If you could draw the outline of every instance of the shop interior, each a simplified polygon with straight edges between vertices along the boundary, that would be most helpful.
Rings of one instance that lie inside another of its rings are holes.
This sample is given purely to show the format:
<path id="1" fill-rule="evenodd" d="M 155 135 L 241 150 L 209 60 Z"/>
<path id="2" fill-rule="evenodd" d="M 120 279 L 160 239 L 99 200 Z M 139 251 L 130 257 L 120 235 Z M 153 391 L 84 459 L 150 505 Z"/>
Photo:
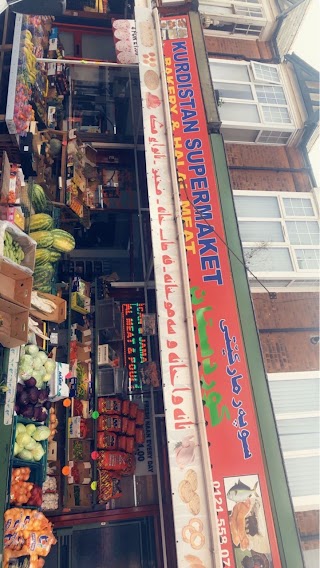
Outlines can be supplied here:
<path id="1" fill-rule="evenodd" d="M 57 24 L 49 19 L 34 21 L 24 16 L 15 21 L 13 57 L 17 63 L 16 76 L 10 71 L 8 88 L 29 98 L 31 116 L 17 117 L 17 99 L 6 107 L 7 126 L 19 146 L 19 155 L 3 152 L 1 160 L 1 209 L 23 218 L 19 230 L 37 243 L 32 291 L 58 302 L 53 316 L 46 315 L 29 302 L 24 308 L 35 322 L 42 335 L 28 333 L 1 348 L 2 375 L 8 372 L 13 354 L 7 347 L 15 347 L 17 375 L 13 382 L 12 421 L 10 438 L 12 447 L 7 456 L 8 479 L 3 508 L 13 512 L 18 498 L 11 495 L 17 469 L 31 469 L 29 481 L 41 488 L 42 503 L 36 505 L 53 525 L 52 530 L 56 543 L 45 558 L 45 565 L 51 568 L 98 567 L 109 564 L 117 568 L 128 567 L 128 550 L 132 567 L 160 567 L 169 550 L 172 559 L 175 549 L 165 423 L 157 332 L 157 313 L 144 152 L 144 138 L 138 66 L 117 65 L 113 40 L 109 30 L 92 31 L 73 26 L 64 18 Z M 47 386 L 39 380 L 42 390 L 47 389 L 45 420 L 35 421 L 30 401 L 30 368 L 26 369 L 31 343 L 55 362 L 55 372 Z M 30 464 L 24 457 L 28 456 L 16 447 L 18 432 L 29 424 L 49 426 L 51 436 L 43 444 L 44 454 L 39 462 Z M 19 66 L 23 64 L 21 46 L 28 44 L 29 32 L 32 43 L 38 46 L 35 81 L 30 87 L 19 74 Z M 8 174 L 18 180 L 10 203 L 7 185 Z M 54 236 L 55 256 L 46 256 L 51 231 Z M 107 37 L 103 61 L 96 62 L 103 37 Z M 36 40 L 38 25 L 41 29 L 41 44 Z M 64 376 L 63 389 L 59 381 L 59 372 Z M 64 56 L 69 64 L 58 62 Z"/>

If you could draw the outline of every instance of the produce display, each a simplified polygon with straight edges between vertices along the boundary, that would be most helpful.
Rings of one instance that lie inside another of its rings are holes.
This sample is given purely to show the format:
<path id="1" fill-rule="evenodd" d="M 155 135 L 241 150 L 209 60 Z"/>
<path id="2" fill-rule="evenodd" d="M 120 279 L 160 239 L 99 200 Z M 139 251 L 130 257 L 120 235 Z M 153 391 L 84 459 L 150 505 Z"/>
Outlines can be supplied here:
<path id="1" fill-rule="evenodd" d="M 50 434 L 48 438 L 48 440 L 49 442 L 53 440 L 57 432 L 57 429 L 59 422 L 55 413 L 55 412 L 54 408 L 50 408 L 49 415 L 49 424 Z"/>
<path id="2" fill-rule="evenodd" d="M 44 511 L 47 510 L 54 510 L 58 509 L 59 503 L 59 496 L 57 482 L 56 478 L 53 476 L 47 476 L 42 488 L 42 503 L 41 507 Z"/>
<path id="3" fill-rule="evenodd" d="M 50 380 L 55 370 L 55 361 L 49 357 L 45 352 L 40 350 L 38 346 L 33 344 L 25 345 L 25 348 L 21 350 L 21 354 L 19 362 L 18 373 L 20 378 L 24 381 L 34 378 L 35 380 L 35 384 L 26 383 L 26 387 L 35 386 L 39 389 L 48 385 L 45 384 Z"/>
<path id="4" fill-rule="evenodd" d="M 36 214 L 30 216 L 30 232 L 44 230 L 49 230 L 53 229 L 53 220 L 51 216 L 45 213 L 36 213 Z"/>
<path id="5" fill-rule="evenodd" d="M 13 455 L 18 458 L 27 462 L 39 462 L 45 454 L 45 450 L 41 442 L 47 440 L 50 435 L 50 429 L 46 426 L 35 426 L 35 424 L 31 424 L 25 425 L 17 422 L 16 429 L 16 434 Z"/>
<path id="6" fill-rule="evenodd" d="M 48 86 L 47 73 L 45 67 L 36 62 L 37 57 L 43 57 L 45 48 L 48 41 L 48 32 L 51 26 L 51 18 L 43 16 L 23 16 L 19 55 L 16 85 L 16 91 L 13 120 L 17 134 L 23 137 L 27 133 L 29 126 L 29 122 L 35 120 L 35 110 L 42 121 L 46 124 L 46 117 L 47 111 L 45 98 L 48 90 Z M 34 106 L 31 105 L 31 98 L 33 103 Z"/>
<path id="7" fill-rule="evenodd" d="M 46 557 L 49 553 L 52 545 L 57 543 L 52 531 L 52 525 L 41 511 L 19 508 L 11 508 L 6 511 L 4 517 L 5 524 L 4 541 L 3 568 L 9 568 L 11 559 L 25 556 L 30 558 L 29 568 L 41 568 L 45 565 L 42 557 Z"/>
<path id="8" fill-rule="evenodd" d="M 7 231 L 5 231 L 4 240 L 4 250 L 3 252 L 5 257 L 20 265 L 24 259 L 24 253 L 21 246 L 14 240 L 11 234 Z"/>
<path id="9" fill-rule="evenodd" d="M 10 498 L 10 504 L 13 504 L 21 506 L 26 504 L 30 506 L 40 507 L 42 503 L 42 488 L 36 484 L 29 481 L 31 471 L 29 467 L 24 467 L 20 468 L 13 468 L 11 475 Z"/>

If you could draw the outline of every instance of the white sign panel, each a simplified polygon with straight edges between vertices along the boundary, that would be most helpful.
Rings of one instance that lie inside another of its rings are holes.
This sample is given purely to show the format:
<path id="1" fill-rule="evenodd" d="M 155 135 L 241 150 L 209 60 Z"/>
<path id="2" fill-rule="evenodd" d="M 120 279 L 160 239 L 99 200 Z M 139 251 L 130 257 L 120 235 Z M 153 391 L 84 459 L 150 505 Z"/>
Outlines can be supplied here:
<path id="1" fill-rule="evenodd" d="M 193 378 L 186 322 L 185 298 L 187 293 L 183 281 L 183 265 L 186 261 L 179 248 L 178 239 L 178 229 L 173 198 L 173 189 L 170 171 L 169 150 L 166 132 L 163 95 L 160 77 L 159 55 L 155 30 L 151 11 L 146 8 L 135 7 L 139 60 L 139 65 L 143 112 L 146 164 L 157 298 L 158 325 L 167 435 L 178 567 L 190 567 L 190 558 L 193 557 L 193 563 L 206 568 L 213 568 L 213 539 L 211 527 L 211 513 L 203 464 L 203 453 L 200 447 L 199 425 L 195 404 L 195 388 L 199 388 L 199 382 Z"/>

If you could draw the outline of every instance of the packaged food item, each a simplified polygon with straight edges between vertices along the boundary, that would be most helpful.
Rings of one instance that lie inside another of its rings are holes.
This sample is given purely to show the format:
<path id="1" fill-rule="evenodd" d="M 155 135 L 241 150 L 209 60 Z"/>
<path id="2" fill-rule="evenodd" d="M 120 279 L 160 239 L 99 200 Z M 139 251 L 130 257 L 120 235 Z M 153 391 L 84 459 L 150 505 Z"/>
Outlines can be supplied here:
<path id="1" fill-rule="evenodd" d="M 113 432 L 121 432 L 122 428 L 122 419 L 120 416 L 116 415 L 102 415 L 98 417 L 97 424 L 97 428 L 98 432 L 102 432 L 106 431 Z"/>
<path id="2" fill-rule="evenodd" d="M 131 402 L 130 401 L 129 408 L 129 417 L 132 419 L 136 419 L 137 413 L 139 408 L 137 403 Z"/>
<path id="3" fill-rule="evenodd" d="M 115 433 L 111 432 L 98 432 L 97 435 L 97 448 L 100 449 L 117 449 L 118 447 L 117 440 L 117 436 Z"/>
<path id="4" fill-rule="evenodd" d="M 121 414 L 122 406 L 122 400 L 116 397 L 99 397 L 98 402 L 98 412 L 101 414 Z"/>
<path id="5" fill-rule="evenodd" d="M 98 464 L 98 469 L 106 470 L 111 471 L 116 471 L 124 475 L 128 475 L 133 473 L 135 468 L 135 459 L 133 455 L 122 451 L 99 451 Z"/>
<path id="6" fill-rule="evenodd" d="M 29 536 L 26 540 L 26 544 L 31 554 L 35 554 L 46 557 L 49 554 L 52 544 L 56 544 L 56 540 L 53 534 L 48 534 L 44 531 L 31 532 Z"/>
<path id="7" fill-rule="evenodd" d="M 115 475 L 103 470 L 99 471 L 98 492 L 98 503 L 105 503 L 111 499 L 118 499 L 121 495 L 120 480 Z"/>
<path id="8" fill-rule="evenodd" d="M 126 433 L 127 431 L 128 424 L 129 420 L 127 417 L 122 417 L 122 433 Z"/>
<path id="9" fill-rule="evenodd" d="M 128 400 L 123 400 L 122 403 L 122 414 L 126 416 L 129 414 L 130 405 L 130 401 Z"/>
<path id="10" fill-rule="evenodd" d="M 135 435 L 135 439 L 137 444 L 143 444 L 145 440 L 145 437 L 143 428 L 136 428 Z"/>
<path id="11" fill-rule="evenodd" d="M 139 426 L 143 426 L 145 417 L 145 411 L 142 409 L 138 409 L 136 417 L 136 425 Z"/>
<path id="12" fill-rule="evenodd" d="M 134 420 L 129 420 L 128 423 L 126 434 L 129 436 L 135 436 L 136 425 Z"/>
<path id="13" fill-rule="evenodd" d="M 118 436 L 118 445 L 117 449 L 125 451 L 126 449 L 126 436 L 122 435 L 120 436 Z"/>
<path id="14" fill-rule="evenodd" d="M 126 438 L 126 451 L 129 453 L 134 453 L 135 447 L 135 437 L 129 436 L 127 437 Z"/>

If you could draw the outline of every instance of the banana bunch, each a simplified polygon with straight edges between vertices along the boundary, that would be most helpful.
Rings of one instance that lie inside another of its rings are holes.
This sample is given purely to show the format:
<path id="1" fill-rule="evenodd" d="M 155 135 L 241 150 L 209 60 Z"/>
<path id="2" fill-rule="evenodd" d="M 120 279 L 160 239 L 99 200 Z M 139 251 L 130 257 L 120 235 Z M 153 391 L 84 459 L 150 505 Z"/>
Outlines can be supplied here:
<path id="1" fill-rule="evenodd" d="M 33 52 L 34 46 L 32 40 L 32 35 L 29 30 L 25 30 L 24 32 L 23 45 L 22 49 L 25 56 L 26 67 L 31 85 L 35 84 L 36 80 L 37 73 L 36 66 L 36 62 L 37 60 Z"/>

